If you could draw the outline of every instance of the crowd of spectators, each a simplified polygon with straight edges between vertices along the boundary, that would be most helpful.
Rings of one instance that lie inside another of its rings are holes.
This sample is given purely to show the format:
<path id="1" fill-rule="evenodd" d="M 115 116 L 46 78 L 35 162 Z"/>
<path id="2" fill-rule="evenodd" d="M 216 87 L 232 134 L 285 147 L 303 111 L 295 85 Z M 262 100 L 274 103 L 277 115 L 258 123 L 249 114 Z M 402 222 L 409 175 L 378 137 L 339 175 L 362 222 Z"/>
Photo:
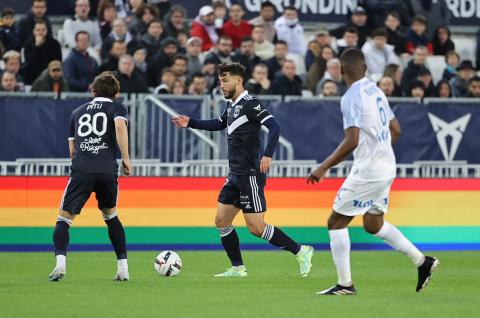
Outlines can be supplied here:
<path id="1" fill-rule="evenodd" d="M 449 26 L 450 16 L 445 0 L 426 1 L 392 0 L 387 1 L 359 0 L 359 5 L 348 16 L 348 22 L 333 29 L 320 28 L 309 38 L 305 33 L 304 27 L 299 18 L 299 11 L 293 6 L 284 7 L 281 13 L 271 1 L 263 1 L 259 15 L 247 20 L 242 2 L 229 1 L 229 8 L 223 0 L 215 0 L 194 13 L 170 1 L 138 0 L 100 0 L 93 19 L 89 0 L 76 0 L 72 17 L 65 20 L 59 32 L 54 35 L 47 11 L 47 0 L 31 0 L 31 10 L 27 13 L 16 13 L 10 8 L 2 8 L 0 25 L 1 91 L 24 91 L 27 87 L 33 91 L 66 92 L 88 92 L 95 76 L 104 71 L 116 71 L 123 93 L 185 94 L 194 95 L 211 94 L 219 84 L 214 70 L 217 64 L 225 62 L 238 62 L 246 67 L 245 87 L 252 93 L 259 95 L 287 95 L 340 96 L 348 89 L 342 77 L 339 57 L 346 48 L 360 48 L 366 56 L 367 74 L 389 97 L 480 97 L 480 79 L 473 61 L 461 59 L 452 40 Z M 442 56 L 446 65 L 441 78 L 434 78 L 428 56 Z M 480 59 L 480 49 L 477 50 L 477 65 Z"/>

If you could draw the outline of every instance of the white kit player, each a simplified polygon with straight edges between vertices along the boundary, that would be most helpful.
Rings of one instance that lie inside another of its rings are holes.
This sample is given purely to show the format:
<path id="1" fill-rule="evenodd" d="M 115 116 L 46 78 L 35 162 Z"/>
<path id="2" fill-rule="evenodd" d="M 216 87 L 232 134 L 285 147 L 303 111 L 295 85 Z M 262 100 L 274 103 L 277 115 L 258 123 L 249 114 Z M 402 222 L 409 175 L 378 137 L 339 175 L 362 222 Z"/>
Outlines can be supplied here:
<path id="1" fill-rule="evenodd" d="M 365 77 L 366 67 L 364 55 L 360 49 L 348 49 L 340 56 L 342 73 L 349 88 L 341 99 L 341 107 L 345 137 L 333 153 L 317 168 L 308 176 L 307 183 L 315 184 L 321 181 L 329 169 L 344 160 L 353 152 L 354 161 L 349 175 L 338 192 L 328 222 L 331 252 L 338 276 L 338 283 L 332 287 L 316 294 L 323 295 L 356 295 L 356 290 L 353 284 L 350 267 L 350 241 L 347 227 L 355 216 L 362 215 L 364 229 L 382 240 L 390 246 L 408 256 L 418 269 L 418 282 L 416 288 L 417 293 L 426 286 L 434 269 L 438 266 L 439 262 L 437 258 L 424 255 L 394 226 L 385 221 L 383 217 L 388 208 L 390 188 L 396 174 L 396 164 L 392 144 L 396 142 L 401 134 L 400 125 L 390 108 L 386 97 L 374 82 Z"/>

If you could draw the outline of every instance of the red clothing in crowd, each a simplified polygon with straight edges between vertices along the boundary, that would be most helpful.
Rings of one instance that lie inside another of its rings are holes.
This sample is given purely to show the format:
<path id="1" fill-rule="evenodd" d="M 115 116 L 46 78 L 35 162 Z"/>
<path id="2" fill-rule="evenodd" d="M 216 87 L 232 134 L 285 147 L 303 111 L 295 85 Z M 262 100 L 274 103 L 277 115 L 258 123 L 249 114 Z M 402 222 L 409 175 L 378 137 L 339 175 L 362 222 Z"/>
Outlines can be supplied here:
<path id="1" fill-rule="evenodd" d="M 234 25 L 231 20 L 229 20 L 223 25 L 222 34 L 228 36 L 232 39 L 233 49 L 235 49 L 239 47 L 243 38 L 247 36 L 251 36 L 252 30 L 252 26 L 245 20 L 241 20 L 240 24 L 237 26 Z"/>
<path id="2" fill-rule="evenodd" d="M 204 52 L 210 50 L 214 45 L 207 31 L 203 25 L 197 21 L 193 21 L 191 28 L 190 33 L 192 37 L 198 37 L 202 39 L 202 51 Z"/>

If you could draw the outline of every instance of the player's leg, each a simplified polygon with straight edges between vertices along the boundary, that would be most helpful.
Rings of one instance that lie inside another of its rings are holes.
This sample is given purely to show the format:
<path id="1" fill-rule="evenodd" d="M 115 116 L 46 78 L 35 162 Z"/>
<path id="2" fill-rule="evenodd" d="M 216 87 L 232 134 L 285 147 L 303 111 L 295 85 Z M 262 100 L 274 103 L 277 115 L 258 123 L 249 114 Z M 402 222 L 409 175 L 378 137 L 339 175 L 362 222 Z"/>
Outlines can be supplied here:
<path id="1" fill-rule="evenodd" d="M 426 256 L 415 247 L 394 225 L 390 224 L 384 220 L 383 212 L 376 209 L 372 209 L 363 216 L 364 230 L 371 234 L 372 234 L 381 239 L 396 250 L 408 256 L 417 268 L 418 270 L 418 280 L 416 288 L 417 292 L 426 287 L 433 271 L 435 270 L 439 263 L 439 261 L 434 257 Z"/>
<path id="2" fill-rule="evenodd" d="M 53 239 L 56 262 L 56 266 L 49 276 L 49 281 L 60 281 L 66 274 L 66 258 L 69 241 L 69 229 L 76 215 L 78 215 L 91 194 L 92 189 L 90 179 L 86 176 L 79 176 L 75 177 L 70 177 L 63 195 L 58 216 L 53 234 Z"/>
<path id="3" fill-rule="evenodd" d="M 235 276 L 244 277 L 248 275 L 241 255 L 239 239 L 238 235 L 232 223 L 239 210 L 239 191 L 235 184 L 232 181 L 233 176 L 230 175 L 219 194 L 218 199 L 217 212 L 215 218 L 215 224 L 219 232 L 222 245 L 232 265 L 226 272 L 215 275 L 217 277 L 228 277 Z"/>
<path id="4" fill-rule="evenodd" d="M 95 190 L 96 196 L 98 203 L 98 207 L 102 212 L 102 216 L 108 228 L 108 234 L 112 245 L 115 251 L 117 259 L 117 272 L 114 278 L 115 281 L 128 281 L 129 277 L 127 257 L 126 238 L 124 228 L 118 216 L 117 209 L 116 209 L 118 194 L 118 181 L 117 176 L 111 175 L 96 175 Z"/>

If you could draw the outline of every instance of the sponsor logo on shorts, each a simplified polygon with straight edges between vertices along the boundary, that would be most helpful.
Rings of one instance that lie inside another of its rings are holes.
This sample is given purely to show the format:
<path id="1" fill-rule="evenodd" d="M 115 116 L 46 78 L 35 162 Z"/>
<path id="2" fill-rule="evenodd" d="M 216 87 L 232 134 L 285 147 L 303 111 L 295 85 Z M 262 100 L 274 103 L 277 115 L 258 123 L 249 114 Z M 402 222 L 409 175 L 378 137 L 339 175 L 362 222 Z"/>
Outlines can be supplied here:
<path id="1" fill-rule="evenodd" d="M 369 207 L 373 205 L 373 200 L 363 201 L 357 200 L 353 200 L 353 203 L 354 207 L 361 208 Z"/>

